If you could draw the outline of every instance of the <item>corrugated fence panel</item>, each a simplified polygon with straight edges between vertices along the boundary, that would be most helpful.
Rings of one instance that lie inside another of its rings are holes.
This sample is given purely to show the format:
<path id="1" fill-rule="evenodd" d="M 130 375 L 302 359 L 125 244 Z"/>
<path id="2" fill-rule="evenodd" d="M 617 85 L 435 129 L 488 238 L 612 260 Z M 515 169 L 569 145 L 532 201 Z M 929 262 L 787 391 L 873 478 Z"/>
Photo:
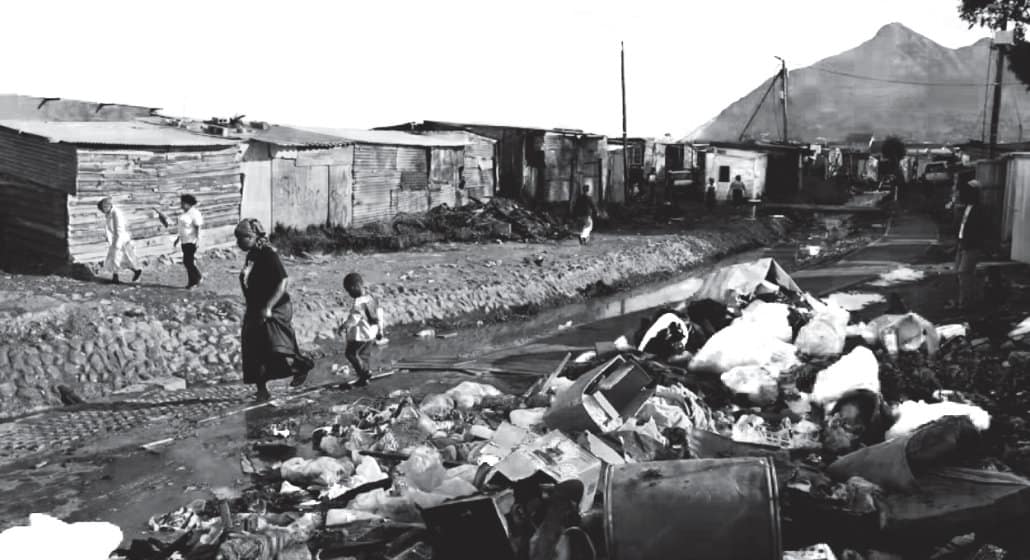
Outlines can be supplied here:
<path id="1" fill-rule="evenodd" d="M 429 177 L 428 158 L 430 148 L 400 147 L 397 150 L 397 168 L 401 174 L 400 187 L 405 190 L 416 190 L 429 188 Z"/>
<path id="2" fill-rule="evenodd" d="M 101 257 L 106 243 L 104 218 L 96 206 L 101 198 L 109 197 L 123 210 L 140 256 L 167 254 L 176 235 L 175 224 L 179 214 L 179 196 L 188 193 L 194 195 L 205 220 L 202 249 L 232 243 L 232 229 L 239 220 L 242 195 L 240 153 L 237 147 L 208 149 L 157 149 L 153 150 L 81 149 L 77 152 L 79 167 L 77 194 L 68 198 L 68 243 L 73 259 L 78 262 L 88 262 Z M 160 209 L 172 222 L 172 227 L 166 228 L 160 224 L 154 209 Z"/>
<path id="3" fill-rule="evenodd" d="M 9 180 L 0 177 L 0 246 L 4 262 L 26 259 L 34 263 L 43 260 L 53 262 L 66 262 L 68 258 L 67 236 L 68 230 L 67 194 L 28 182 L 13 178 Z"/>
<path id="4" fill-rule="evenodd" d="M 397 170 L 398 156 L 398 148 L 391 146 L 359 145 L 354 148 L 353 218 L 351 222 L 355 225 L 361 225 L 387 219 L 391 216 L 392 191 L 399 188 L 402 174 Z"/>
<path id="5" fill-rule="evenodd" d="M 11 176 L 56 190 L 71 194 L 75 192 L 76 164 L 76 149 L 68 144 L 55 143 L 33 136 L 20 134 L 9 129 L 0 128 L 0 173 L 5 173 Z"/>

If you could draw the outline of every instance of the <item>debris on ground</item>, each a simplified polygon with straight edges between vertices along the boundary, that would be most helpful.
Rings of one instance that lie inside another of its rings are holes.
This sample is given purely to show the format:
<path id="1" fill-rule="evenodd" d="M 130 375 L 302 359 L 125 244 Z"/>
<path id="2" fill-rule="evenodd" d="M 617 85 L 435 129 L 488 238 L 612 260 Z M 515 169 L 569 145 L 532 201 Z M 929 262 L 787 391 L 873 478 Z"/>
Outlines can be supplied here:
<path id="1" fill-rule="evenodd" d="M 574 360 L 570 354 L 522 395 L 508 395 L 489 384 L 467 381 L 445 391 L 415 396 L 406 391 L 334 406 L 334 421 L 308 435 L 273 425 L 268 442 L 250 445 L 240 462 L 251 483 L 238 497 L 201 500 L 149 521 L 160 538 L 135 541 L 117 557 L 138 560 L 186 558 L 407 558 L 655 559 L 681 556 L 687 549 L 704 558 L 969 558 L 972 553 L 1025 557 L 1030 547 L 1024 528 L 1030 513 L 1030 443 L 1024 421 L 999 411 L 999 402 L 1026 404 L 1025 396 L 1006 390 L 1023 359 L 1017 347 L 974 346 L 976 326 L 937 326 L 907 309 L 858 325 L 845 307 L 804 293 L 773 260 L 769 259 L 714 272 L 692 302 L 660 311 L 633 334 L 603 342 Z"/>

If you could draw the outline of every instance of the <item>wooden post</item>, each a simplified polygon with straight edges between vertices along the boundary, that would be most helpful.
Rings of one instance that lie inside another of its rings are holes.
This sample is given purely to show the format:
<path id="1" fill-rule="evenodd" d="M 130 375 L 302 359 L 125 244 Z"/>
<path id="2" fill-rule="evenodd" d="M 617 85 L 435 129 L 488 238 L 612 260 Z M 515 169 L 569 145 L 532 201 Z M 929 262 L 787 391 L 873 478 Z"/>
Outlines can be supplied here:
<path id="1" fill-rule="evenodd" d="M 1005 49 L 1004 45 L 997 44 L 993 47 L 997 50 L 995 73 L 995 78 L 993 102 L 991 117 L 989 143 L 989 148 L 988 159 L 994 159 L 996 152 L 1000 112 L 1002 97 L 1002 91 L 1004 72 Z"/>
<path id="2" fill-rule="evenodd" d="M 783 140 L 784 144 L 789 142 L 788 125 L 788 120 L 787 103 L 788 99 L 787 76 L 787 71 L 784 59 L 777 57 L 781 62 L 781 66 L 780 77 L 782 89 L 781 91 L 782 101 Z"/>
<path id="3" fill-rule="evenodd" d="M 623 155 L 623 168 L 625 199 L 629 200 L 628 191 L 629 184 L 628 179 L 628 160 L 627 151 L 628 147 L 627 138 L 626 91 L 624 43 L 620 42 L 621 87 L 622 95 L 622 133 Z"/>

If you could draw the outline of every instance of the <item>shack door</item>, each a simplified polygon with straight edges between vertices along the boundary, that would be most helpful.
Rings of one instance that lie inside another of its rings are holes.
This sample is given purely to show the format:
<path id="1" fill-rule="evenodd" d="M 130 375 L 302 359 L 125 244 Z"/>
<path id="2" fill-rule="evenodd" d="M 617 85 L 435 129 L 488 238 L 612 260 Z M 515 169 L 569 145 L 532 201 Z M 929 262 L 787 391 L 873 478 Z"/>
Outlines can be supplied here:
<path id="1" fill-rule="evenodd" d="M 329 169 L 329 199 L 328 203 L 329 209 L 328 221 L 330 226 L 349 227 L 352 223 L 352 206 L 353 190 L 351 177 L 352 173 L 352 165 L 331 165 Z"/>
<path id="2" fill-rule="evenodd" d="M 243 177 L 242 196 L 240 212 L 240 218 L 256 218 L 267 228 L 274 227 L 272 214 L 271 163 L 268 159 L 263 161 L 246 161 L 242 162 Z"/>

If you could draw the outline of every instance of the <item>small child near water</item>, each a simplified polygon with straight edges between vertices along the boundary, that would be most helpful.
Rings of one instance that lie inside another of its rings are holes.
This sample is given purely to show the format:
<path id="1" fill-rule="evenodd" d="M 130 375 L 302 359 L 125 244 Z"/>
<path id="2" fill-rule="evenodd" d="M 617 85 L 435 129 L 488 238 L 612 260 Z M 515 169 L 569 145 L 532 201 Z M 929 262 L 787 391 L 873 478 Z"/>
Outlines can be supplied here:
<path id="1" fill-rule="evenodd" d="M 374 345 L 383 339 L 384 323 L 378 302 L 371 295 L 366 295 L 364 281 L 359 273 L 350 273 L 344 278 L 343 285 L 345 291 L 355 300 L 343 326 L 346 338 L 346 346 L 345 355 L 355 371 L 357 379 L 355 386 L 366 386 L 371 377 L 370 364 L 370 356 Z"/>

